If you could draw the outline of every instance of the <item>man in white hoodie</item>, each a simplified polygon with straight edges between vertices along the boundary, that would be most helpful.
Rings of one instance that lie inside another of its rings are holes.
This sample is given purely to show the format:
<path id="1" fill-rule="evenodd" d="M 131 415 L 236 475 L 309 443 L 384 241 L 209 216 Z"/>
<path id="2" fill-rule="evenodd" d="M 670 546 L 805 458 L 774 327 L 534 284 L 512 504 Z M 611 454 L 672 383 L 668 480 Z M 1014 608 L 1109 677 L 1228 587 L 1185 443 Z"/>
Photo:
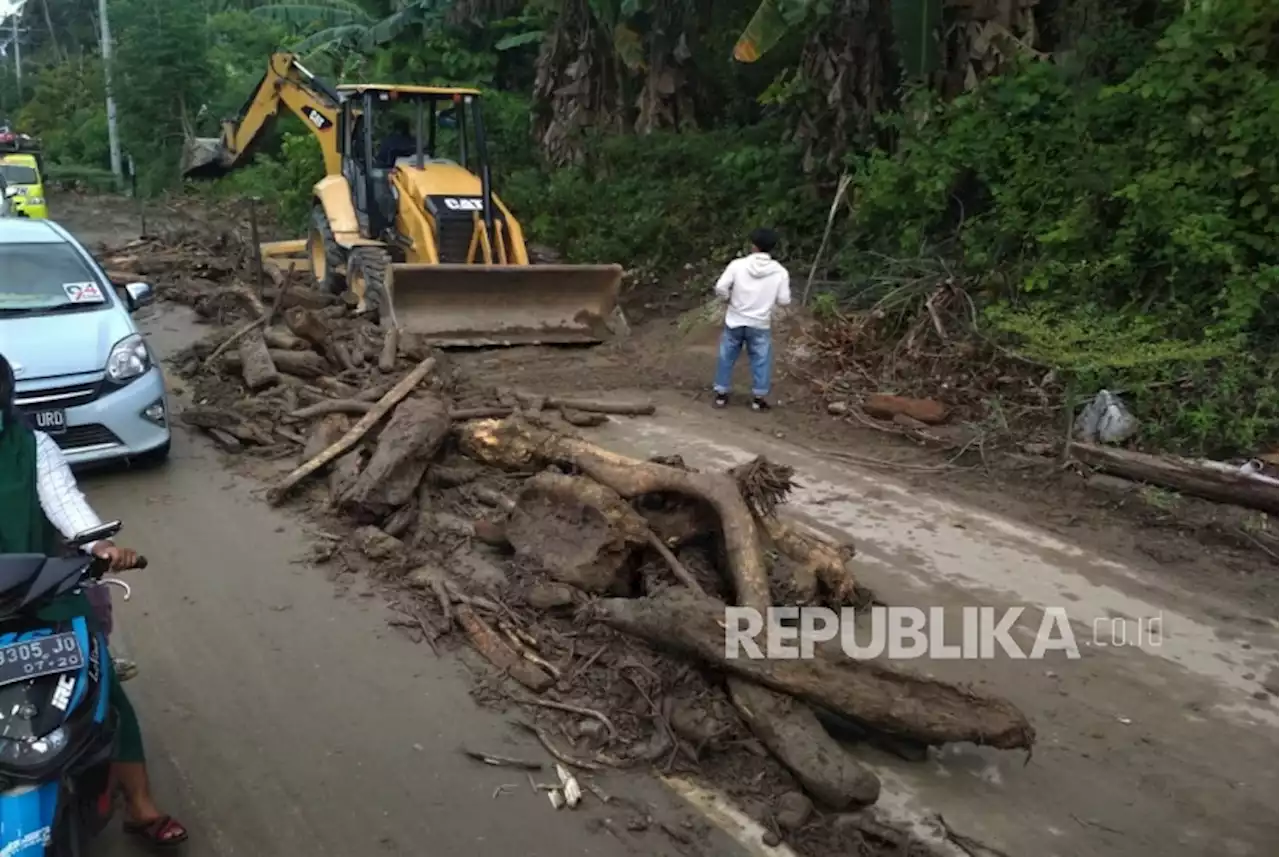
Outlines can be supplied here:
<path id="1" fill-rule="evenodd" d="M 728 303 L 719 350 L 718 365 L 714 385 L 714 407 L 722 408 L 728 405 L 732 373 L 741 350 L 746 347 L 752 378 L 752 410 L 768 410 L 772 362 L 771 319 L 775 306 L 788 306 L 791 300 L 788 270 L 769 256 L 777 242 L 776 232 L 767 228 L 757 228 L 750 235 L 752 253 L 730 263 L 715 285 L 715 294 Z"/>

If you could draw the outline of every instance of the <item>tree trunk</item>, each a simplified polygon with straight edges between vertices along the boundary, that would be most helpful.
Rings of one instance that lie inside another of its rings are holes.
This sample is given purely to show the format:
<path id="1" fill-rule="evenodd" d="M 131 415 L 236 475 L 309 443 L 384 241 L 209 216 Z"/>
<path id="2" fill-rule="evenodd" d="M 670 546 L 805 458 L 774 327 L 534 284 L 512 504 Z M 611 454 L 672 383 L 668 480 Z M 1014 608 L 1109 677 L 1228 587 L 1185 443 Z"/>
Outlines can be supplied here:
<path id="1" fill-rule="evenodd" d="M 1030 748 L 1036 734 L 1024 715 L 1010 702 L 935 679 L 915 675 L 880 661 L 849 658 L 837 648 L 817 646 L 812 659 L 725 657 L 726 637 L 724 606 L 717 601 L 675 590 L 646 599 L 605 599 L 596 604 L 605 623 L 667 649 L 691 656 L 737 675 L 840 714 L 877 731 L 931 745 L 966 741 L 1003 749 Z"/>
<path id="2" fill-rule="evenodd" d="M 451 424 L 446 403 L 432 395 L 401 401 L 380 434 L 374 452 L 359 478 L 343 496 L 340 507 L 344 512 L 363 520 L 380 519 L 411 500 L 429 463 L 449 433 Z"/>
<path id="3" fill-rule="evenodd" d="M 506 536 L 519 556 L 546 570 L 553 578 L 592 593 L 625 592 L 627 588 L 623 575 L 629 569 L 638 549 L 647 542 L 648 525 L 616 492 L 593 480 L 544 471 L 527 481 L 506 524 Z"/>
<path id="4" fill-rule="evenodd" d="M 301 454 L 301 461 L 305 462 L 320 454 L 325 449 L 340 438 L 348 429 L 350 425 L 350 419 L 343 414 L 333 413 L 324 417 L 316 423 L 308 437 L 307 442 Z"/>
<path id="5" fill-rule="evenodd" d="M 1276 516 L 1280 505 L 1280 489 L 1275 482 L 1181 458 L 1153 456 L 1131 451 L 1084 443 L 1071 443 L 1069 451 L 1072 456 L 1101 470 L 1133 480 L 1153 484 L 1205 499 L 1260 510 Z"/>
<path id="6" fill-rule="evenodd" d="M 277 383 L 279 379 L 278 369 L 273 357 L 269 351 L 261 333 L 255 330 L 244 336 L 239 345 L 242 376 L 249 391 L 256 392 Z"/>

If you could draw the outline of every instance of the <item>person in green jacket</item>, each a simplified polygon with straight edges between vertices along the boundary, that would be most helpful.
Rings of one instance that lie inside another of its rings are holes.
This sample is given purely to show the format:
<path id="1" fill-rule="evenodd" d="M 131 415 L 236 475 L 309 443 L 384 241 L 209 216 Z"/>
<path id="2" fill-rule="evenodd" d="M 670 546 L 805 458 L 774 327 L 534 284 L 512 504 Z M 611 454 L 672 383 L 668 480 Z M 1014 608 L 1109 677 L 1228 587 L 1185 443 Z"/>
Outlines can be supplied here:
<path id="1" fill-rule="evenodd" d="M 58 446 L 52 439 L 30 427 L 15 405 L 16 382 L 9 362 L 0 354 L 0 553 L 63 553 L 65 540 L 102 524 L 79 489 Z M 111 701 L 117 711 L 119 724 L 112 774 L 125 796 L 126 809 L 125 830 L 157 845 L 175 845 L 188 839 L 187 831 L 178 821 L 159 810 L 151 793 L 139 722 L 135 712 L 119 681 L 111 679 Z M 99 623 L 83 591 L 57 598 L 38 612 L 45 621 L 66 621 L 75 616 L 83 616 L 96 628 Z M 85 550 L 110 562 L 113 570 L 131 569 L 137 562 L 137 553 L 104 540 L 85 546 Z"/>

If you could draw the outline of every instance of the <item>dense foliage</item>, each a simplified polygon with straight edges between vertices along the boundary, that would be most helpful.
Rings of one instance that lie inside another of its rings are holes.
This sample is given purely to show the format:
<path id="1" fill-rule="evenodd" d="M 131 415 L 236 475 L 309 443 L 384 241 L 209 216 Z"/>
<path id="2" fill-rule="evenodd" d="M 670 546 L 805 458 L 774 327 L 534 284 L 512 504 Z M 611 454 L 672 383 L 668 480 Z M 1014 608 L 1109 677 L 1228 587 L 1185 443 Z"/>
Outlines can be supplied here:
<path id="1" fill-rule="evenodd" d="M 1277 419 L 1277 11 L 1267 0 L 1042 0 L 1009 4 L 892 0 L 765 0 L 758 9 L 720 0 L 323 0 L 110 0 L 116 52 L 112 68 L 123 142 L 146 192 L 174 187 L 183 135 L 215 133 L 218 119 L 235 113 L 277 46 L 300 51 L 311 69 L 334 78 L 475 84 L 489 91 L 488 121 L 499 190 L 534 238 L 579 261 L 615 261 L 666 276 L 738 253 L 746 228 L 768 222 L 782 229 L 787 257 L 807 267 L 819 245 L 838 178 L 849 175 L 848 205 L 840 205 L 820 271 L 851 286 L 821 295 L 830 307 L 882 277 L 887 260 L 932 260 L 960 274 L 985 336 L 1054 371 L 1082 396 L 1102 387 L 1123 390 L 1143 421 L 1146 442 L 1211 454 L 1252 453 L 1275 440 Z M 76 175 L 108 166 L 95 0 L 32 0 L 23 7 L 25 73 L 20 93 L 10 67 L 0 70 L 0 99 L 20 125 L 43 138 L 50 161 Z M 285 120 L 251 166 L 217 183 L 213 193 L 264 195 L 291 223 L 301 223 L 323 168 L 316 144 L 300 124 Z"/>

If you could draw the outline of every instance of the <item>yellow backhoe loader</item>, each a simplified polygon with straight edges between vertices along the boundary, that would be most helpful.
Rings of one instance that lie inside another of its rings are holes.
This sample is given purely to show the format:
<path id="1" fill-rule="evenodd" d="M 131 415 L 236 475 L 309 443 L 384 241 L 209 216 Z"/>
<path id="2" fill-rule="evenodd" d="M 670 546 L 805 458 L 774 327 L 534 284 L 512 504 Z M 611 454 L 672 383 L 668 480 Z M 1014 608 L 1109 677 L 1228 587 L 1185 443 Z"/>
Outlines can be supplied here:
<path id="1" fill-rule="evenodd" d="M 369 84 L 332 86 L 311 73 L 290 53 L 273 54 L 267 72 L 236 118 L 224 122 L 220 138 L 188 140 L 182 172 L 192 178 L 216 176 L 249 162 L 254 146 L 283 107 L 298 115 L 320 142 L 327 176 L 314 186 L 311 225 L 307 240 L 263 245 L 263 257 L 302 252 L 316 287 L 337 293 L 348 287 L 364 309 L 377 311 L 382 320 L 443 347 L 600 342 L 609 336 L 623 272 L 619 265 L 531 265 L 520 224 L 492 190 L 479 91 L 462 88 Z"/>

